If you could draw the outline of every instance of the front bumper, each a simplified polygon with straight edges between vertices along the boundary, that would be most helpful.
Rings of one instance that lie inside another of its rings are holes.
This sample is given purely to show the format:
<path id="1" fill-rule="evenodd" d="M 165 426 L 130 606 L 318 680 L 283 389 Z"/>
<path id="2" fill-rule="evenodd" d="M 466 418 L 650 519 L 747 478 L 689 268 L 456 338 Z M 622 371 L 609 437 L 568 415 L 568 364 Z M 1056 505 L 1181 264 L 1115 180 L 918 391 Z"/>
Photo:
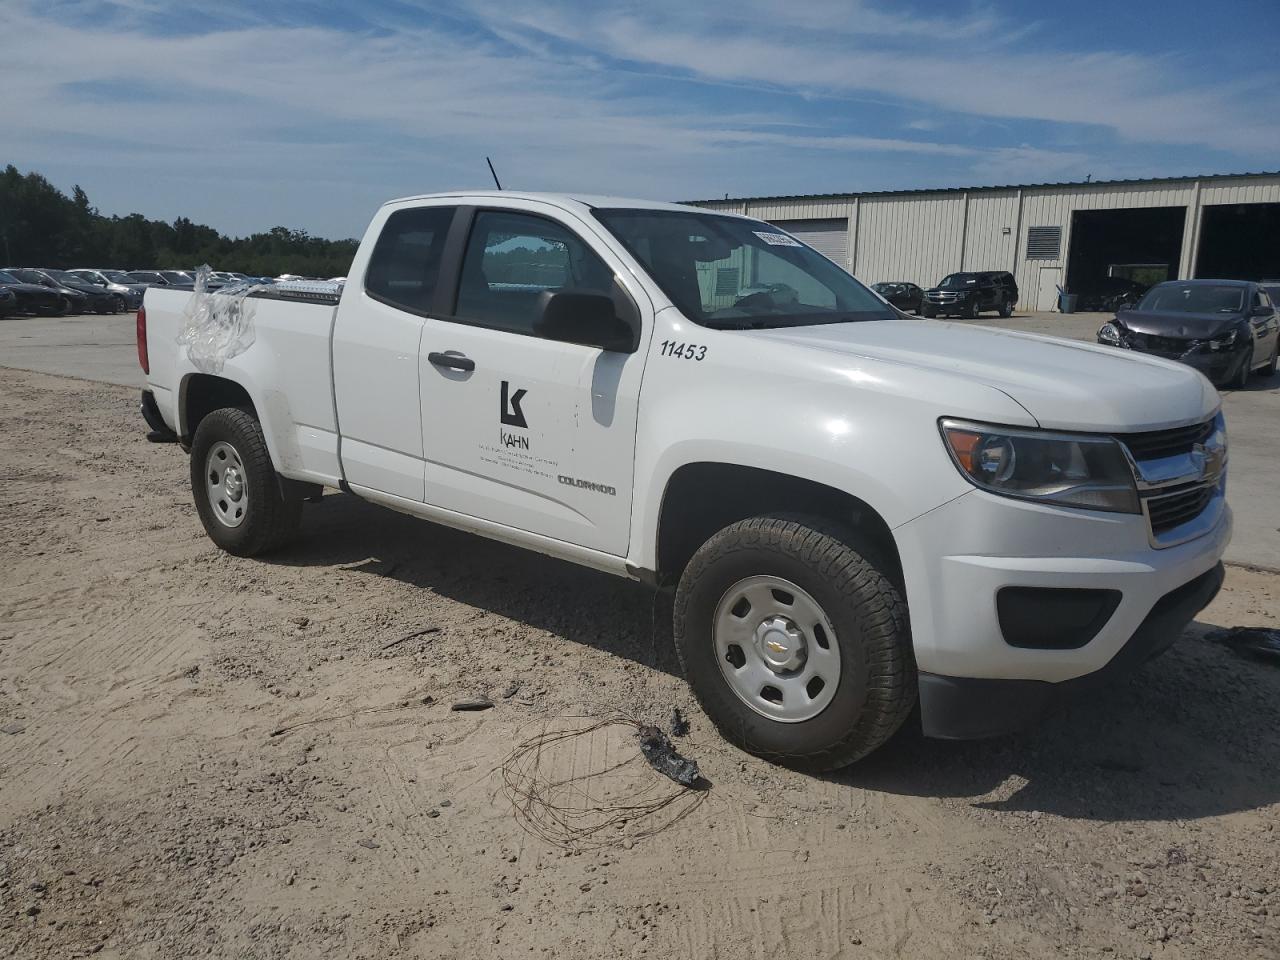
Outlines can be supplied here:
<path id="1" fill-rule="evenodd" d="M 1152 349 L 1142 344 L 1130 342 L 1118 344 L 1098 337 L 1098 341 L 1101 345 L 1129 349 L 1135 352 L 1183 363 L 1199 371 L 1215 384 L 1226 382 L 1239 372 L 1241 364 L 1245 362 L 1248 344 L 1237 344 L 1234 349 L 1214 351 L 1199 342 L 1185 341 L 1185 349 Z"/>
<path id="2" fill-rule="evenodd" d="M 1059 683 L 1041 681 L 952 677 L 928 673 L 918 675 L 923 732 L 926 736 L 945 739 L 978 739 L 1008 734 L 1036 722 L 1073 697 L 1130 674 L 1147 661 L 1164 652 L 1176 640 L 1188 622 L 1214 599 L 1224 581 L 1224 569 L 1221 563 L 1161 598 L 1119 652 L 1101 670 Z"/>
<path id="3" fill-rule="evenodd" d="M 939 701 L 927 688 L 970 680 L 1014 682 L 1007 690 L 1021 689 L 1023 680 L 1052 687 L 1102 671 L 1125 650 L 1163 599 L 1218 567 L 1233 528 L 1230 507 L 1221 502 L 1206 531 L 1193 539 L 1161 549 L 1154 548 L 1145 516 L 1074 509 L 1001 497 L 975 489 L 895 529 L 910 612 L 914 652 L 919 670 L 925 729 L 944 736 L 943 714 L 929 715 Z M 997 599 L 1004 588 L 1119 592 L 1119 598 L 1106 620 L 1079 645 L 1055 648 L 1013 644 L 1006 639 Z M 973 730 L 987 726 L 975 720 Z"/>

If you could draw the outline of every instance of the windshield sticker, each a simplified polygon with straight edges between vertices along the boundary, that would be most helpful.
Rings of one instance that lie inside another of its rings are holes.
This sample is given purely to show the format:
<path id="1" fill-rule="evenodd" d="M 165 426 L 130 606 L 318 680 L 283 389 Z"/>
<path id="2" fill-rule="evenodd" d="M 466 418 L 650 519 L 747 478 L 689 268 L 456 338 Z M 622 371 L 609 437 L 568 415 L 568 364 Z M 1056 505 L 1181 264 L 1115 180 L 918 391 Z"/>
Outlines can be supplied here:
<path id="1" fill-rule="evenodd" d="M 800 242 L 789 236 L 784 234 L 757 231 L 753 231 L 755 235 L 765 241 L 768 245 L 799 247 L 804 246 Z"/>

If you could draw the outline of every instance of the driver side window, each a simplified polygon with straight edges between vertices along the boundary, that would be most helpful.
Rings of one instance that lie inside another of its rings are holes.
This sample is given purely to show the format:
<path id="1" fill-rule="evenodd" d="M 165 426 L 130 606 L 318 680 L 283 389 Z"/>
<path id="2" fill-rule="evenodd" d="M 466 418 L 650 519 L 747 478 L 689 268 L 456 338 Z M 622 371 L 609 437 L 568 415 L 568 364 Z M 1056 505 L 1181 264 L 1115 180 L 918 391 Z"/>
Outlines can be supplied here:
<path id="1" fill-rule="evenodd" d="M 548 290 L 572 289 L 610 295 L 614 272 L 581 239 L 559 223 L 535 215 L 500 211 L 480 211 L 475 217 L 462 266 L 456 312 L 459 319 L 516 333 L 532 335 L 541 293 Z"/>

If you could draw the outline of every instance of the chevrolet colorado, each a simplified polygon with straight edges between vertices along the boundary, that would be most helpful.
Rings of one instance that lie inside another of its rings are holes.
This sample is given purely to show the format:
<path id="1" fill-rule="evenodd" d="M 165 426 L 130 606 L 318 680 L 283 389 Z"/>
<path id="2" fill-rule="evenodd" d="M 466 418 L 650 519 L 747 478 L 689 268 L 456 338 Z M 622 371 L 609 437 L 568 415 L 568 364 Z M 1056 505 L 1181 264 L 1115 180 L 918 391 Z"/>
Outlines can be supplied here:
<path id="1" fill-rule="evenodd" d="M 594 197 L 493 192 L 422 196 L 384 204 L 368 227 L 344 286 L 148 290 L 137 320 L 145 418 L 188 449 L 194 503 L 210 539 L 238 556 L 280 549 L 298 530 L 304 501 L 331 487 L 393 509 L 654 585 L 674 587 L 674 641 L 693 691 L 724 736 L 749 751 L 807 769 L 836 769 L 876 749 L 919 707 L 926 735 L 958 738 L 997 735 L 1039 717 L 1065 694 L 1131 669 L 1165 648 L 1219 589 L 1232 515 L 1225 501 L 1226 436 L 1218 394 L 1202 375 L 1176 362 L 1051 338 L 905 318 L 832 262 L 769 223 L 684 206 Z"/>

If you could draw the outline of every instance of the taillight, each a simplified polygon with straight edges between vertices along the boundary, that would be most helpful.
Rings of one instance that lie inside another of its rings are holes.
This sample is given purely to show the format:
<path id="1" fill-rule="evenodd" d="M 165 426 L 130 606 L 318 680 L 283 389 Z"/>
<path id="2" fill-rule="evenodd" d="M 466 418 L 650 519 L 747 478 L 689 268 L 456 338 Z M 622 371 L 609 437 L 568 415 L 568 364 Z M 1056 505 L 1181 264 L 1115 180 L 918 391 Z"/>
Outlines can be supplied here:
<path id="1" fill-rule="evenodd" d="M 136 332 L 138 359 L 144 374 L 149 374 L 149 358 L 147 340 L 146 311 L 144 306 L 140 306 L 137 312 L 136 321 Z"/>

